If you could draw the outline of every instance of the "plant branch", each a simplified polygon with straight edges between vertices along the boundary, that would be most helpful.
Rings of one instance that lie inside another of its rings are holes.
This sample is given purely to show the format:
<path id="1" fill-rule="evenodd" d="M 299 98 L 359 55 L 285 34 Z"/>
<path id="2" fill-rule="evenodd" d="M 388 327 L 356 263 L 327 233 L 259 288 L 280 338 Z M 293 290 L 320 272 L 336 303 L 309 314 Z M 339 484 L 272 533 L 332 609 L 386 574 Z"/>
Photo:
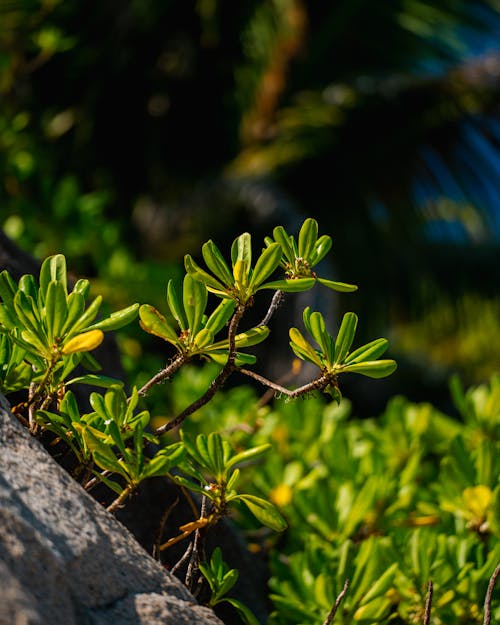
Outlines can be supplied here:
<path id="1" fill-rule="evenodd" d="M 323 625 L 329 625 L 332 623 L 336 613 L 342 601 L 346 594 L 349 587 L 349 579 L 346 579 L 342 590 L 337 597 L 333 606 L 330 612 L 324 621 Z"/>
<path id="2" fill-rule="evenodd" d="M 250 370 L 238 368 L 238 371 L 257 381 L 279 393 L 284 394 L 291 398 L 295 398 L 312 391 L 317 390 L 321 390 L 332 382 L 330 375 L 324 374 L 314 380 L 294 390 L 290 390 L 265 378 L 262 376 Z"/>
<path id="3" fill-rule="evenodd" d="M 424 616 L 422 625 L 429 625 L 430 621 L 433 593 L 433 583 L 430 579 L 427 586 L 427 592 L 424 612 Z"/>
<path id="4" fill-rule="evenodd" d="M 257 327 L 263 326 L 267 326 L 271 318 L 276 311 L 284 300 L 284 292 L 278 289 L 274 294 L 271 301 L 270 305 L 266 314 L 262 321 L 259 323 Z"/>
<path id="5" fill-rule="evenodd" d="M 136 486 L 133 484 L 129 484 L 122 492 L 106 509 L 109 512 L 113 513 L 117 510 L 123 506 L 124 502 L 128 497 L 134 490 Z"/>
<path id="6" fill-rule="evenodd" d="M 180 425 L 187 417 L 195 412 L 211 400 L 216 393 L 223 385 L 235 368 L 236 347 L 235 338 L 239 323 L 245 311 L 245 307 L 239 304 L 231 320 L 228 333 L 229 354 L 227 362 L 213 381 L 205 393 L 186 408 L 176 417 L 154 431 L 155 436 L 159 436 L 172 429 Z"/>
<path id="7" fill-rule="evenodd" d="M 190 359 L 184 354 L 180 353 L 165 368 L 161 370 L 153 377 L 149 381 L 144 384 L 138 392 L 139 396 L 145 396 L 152 386 L 158 384 L 164 380 L 170 378 L 180 367 L 186 363 Z"/>
<path id="8" fill-rule="evenodd" d="M 497 580 L 500 574 L 500 562 L 495 569 L 489 581 L 484 603 L 484 616 L 483 625 L 490 625 L 491 621 L 491 605 L 494 588 Z"/>

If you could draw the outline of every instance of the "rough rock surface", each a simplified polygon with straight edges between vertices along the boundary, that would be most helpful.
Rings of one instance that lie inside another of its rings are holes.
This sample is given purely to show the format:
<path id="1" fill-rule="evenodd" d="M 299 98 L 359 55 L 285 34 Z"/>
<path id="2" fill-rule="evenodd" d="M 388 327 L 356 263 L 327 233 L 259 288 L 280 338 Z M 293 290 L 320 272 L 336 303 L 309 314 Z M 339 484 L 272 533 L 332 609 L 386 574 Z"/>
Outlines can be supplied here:
<path id="1" fill-rule="evenodd" d="M 13 417 L 4 398 L 0 395 L 0 625 L 211 625 L 221 625 L 221 621 L 209 609 L 199 606 L 181 583 L 149 556 L 124 527 L 87 494 L 47 453 Z"/>

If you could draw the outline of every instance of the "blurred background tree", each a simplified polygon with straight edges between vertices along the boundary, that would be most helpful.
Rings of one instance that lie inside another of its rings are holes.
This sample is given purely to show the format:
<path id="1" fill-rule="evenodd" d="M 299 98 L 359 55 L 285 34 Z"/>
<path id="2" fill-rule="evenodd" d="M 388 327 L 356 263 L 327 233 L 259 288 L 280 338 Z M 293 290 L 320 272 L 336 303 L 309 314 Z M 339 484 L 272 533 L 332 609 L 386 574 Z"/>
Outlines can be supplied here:
<path id="1" fill-rule="evenodd" d="M 183 253 L 197 253 L 201 243 L 210 236 L 223 245 L 245 229 L 262 235 L 279 222 L 292 229 L 307 216 L 317 217 L 322 231 L 334 236 L 334 279 L 358 283 L 359 293 L 342 299 L 340 305 L 359 313 L 366 336 L 390 334 L 393 354 L 403 366 L 384 390 L 437 401 L 450 373 L 457 370 L 469 382 L 485 379 L 500 366 L 500 298 L 497 287 L 500 262 L 500 3 L 496 0 L 419 0 L 314 2 L 310 0 L 182 0 L 85 3 L 81 0 L 1 0 L 0 5 L 0 212 L 5 233 L 40 258 L 57 251 L 66 254 L 73 271 L 93 277 L 113 306 L 136 300 L 161 306 L 167 277 L 179 275 Z M 131 337 L 123 343 L 129 357 L 140 354 L 139 342 Z M 291 358 L 287 352 L 277 364 L 285 371 Z M 338 305 L 321 299 L 313 304 L 323 308 Z"/>

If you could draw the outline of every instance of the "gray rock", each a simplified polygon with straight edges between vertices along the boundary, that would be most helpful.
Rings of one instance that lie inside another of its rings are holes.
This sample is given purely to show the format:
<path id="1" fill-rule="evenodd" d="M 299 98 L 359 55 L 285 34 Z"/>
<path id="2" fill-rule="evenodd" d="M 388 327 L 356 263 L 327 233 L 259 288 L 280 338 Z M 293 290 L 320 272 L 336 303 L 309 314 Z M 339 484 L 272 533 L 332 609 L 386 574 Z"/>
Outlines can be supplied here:
<path id="1" fill-rule="evenodd" d="M 4 398 L 0 395 L 0 625 L 188 625 L 221 625 L 221 621 L 209 609 L 199 606 L 182 584 L 149 556 L 124 527 L 83 490 L 52 458 L 12 415 Z"/>

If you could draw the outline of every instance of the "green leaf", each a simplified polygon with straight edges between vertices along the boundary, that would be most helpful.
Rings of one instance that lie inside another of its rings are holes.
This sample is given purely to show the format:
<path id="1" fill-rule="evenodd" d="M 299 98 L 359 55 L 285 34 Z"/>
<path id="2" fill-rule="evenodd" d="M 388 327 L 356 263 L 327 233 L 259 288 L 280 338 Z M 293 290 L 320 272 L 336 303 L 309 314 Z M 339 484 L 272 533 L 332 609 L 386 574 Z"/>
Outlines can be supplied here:
<path id="1" fill-rule="evenodd" d="M 73 293 L 78 293 L 84 297 L 84 299 L 86 299 L 89 293 L 90 289 L 90 282 L 86 279 L 80 278 L 82 279 L 78 279 L 73 288 Z"/>
<path id="2" fill-rule="evenodd" d="M 180 348 L 180 344 L 177 335 L 175 331 L 157 309 L 150 305 L 145 304 L 140 306 L 139 310 L 140 324 L 141 328 L 145 331 L 161 338 Z"/>
<path id="3" fill-rule="evenodd" d="M 275 241 L 279 243 L 289 263 L 293 264 L 295 259 L 295 254 L 294 250 L 290 241 L 290 237 L 282 226 L 278 226 L 273 229 L 273 234 Z"/>
<path id="4" fill-rule="evenodd" d="M 354 339 L 358 319 L 356 314 L 352 312 L 349 312 L 344 315 L 335 343 L 335 363 L 342 363 L 348 353 Z"/>
<path id="5" fill-rule="evenodd" d="M 49 284 L 53 281 L 60 281 L 66 294 L 67 294 L 67 280 L 66 259 L 61 253 L 53 256 L 48 257 L 42 264 L 39 277 L 40 293 L 42 299 L 42 303 L 45 303 Z"/>
<path id="6" fill-rule="evenodd" d="M 49 342 L 52 343 L 61 338 L 62 334 L 62 329 L 66 320 L 67 314 L 67 296 L 62 283 L 53 281 L 48 284 L 45 301 L 46 317 L 46 322 L 48 333 Z"/>
<path id="7" fill-rule="evenodd" d="M 276 269 L 279 265 L 283 254 L 281 246 L 277 243 L 273 243 L 263 251 L 261 255 L 258 259 L 254 268 L 250 282 L 250 287 L 252 291 L 268 278 Z"/>
<path id="8" fill-rule="evenodd" d="M 374 360 L 380 357 L 386 350 L 388 346 L 388 341 L 384 337 L 370 342 L 360 347 L 354 351 L 345 359 L 344 364 L 351 364 L 364 361 L 369 359 Z"/>
<path id="9" fill-rule="evenodd" d="M 251 495 L 239 495 L 238 499 L 242 500 L 256 519 L 264 525 L 278 532 L 284 531 L 287 527 L 287 523 L 286 522 L 273 504 L 259 497 Z"/>
<path id="10" fill-rule="evenodd" d="M 270 444 L 265 444 L 252 448 L 251 448 L 236 454 L 229 459 L 225 464 L 226 470 L 228 470 L 243 462 L 247 462 L 252 461 L 266 453 L 271 449 L 272 445 Z"/>
<path id="11" fill-rule="evenodd" d="M 0 274 L 0 297 L 3 302 L 7 305 L 11 304 L 13 300 L 15 294 L 17 290 L 17 286 L 7 270 L 3 270 Z"/>
<path id="12" fill-rule="evenodd" d="M 110 446 L 102 441 L 102 434 L 94 428 L 88 425 L 84 425 L 77 423 L 73 426 L 80 432 L 96 463 L 102 469 L 117 473 L 127 478 L 127 474 L 121 466 L 118 461 Z"/>
<path id="13" fill-rule="evenodd" d="M 26 274 L 21 277 L 19 281 L 19 290 L 22 290 L 25 294 L 31 298 L 36 301 L 37 300 L 38 290 L 34 277 L 30 274 Z"/>
<path id="14" fill-rule="evenodd" d="M 274 281 L 262 284 L 257 290 L 268 289 L 280 290 L 286 292 L 301 292 L 309 290 L 315 285 L 316 281 L 314 278 L 298 278 L 296 279 L 287 279 Z"/>
<path id="15" fill-rule="evenodd" d="M 309 257 L 309 262 L 311 266 L 313 266 L 320 262 L 326 255 L 330 250 L 332 246 L 332 240 L 330 236 L 326 235 L 322 235 L 317 241 L 312 252 Z"/>
<path id="16" fill-rule="evenodd" d="M 227 363 L 228 357 L 228 351 L 224 350 L 219 351 L 207 351 L 206 356 L 216 363 L 223 366 Z M 255 364 L 257 359 L 254 355 L 236 352 L 235 365 L 238 367 L 245 365 L 250 365 Z"/>
<path id="17" fill-rule="evenodd" d="M 183 284 L 183 305 L 190 331 L 194 336 L 201 328 L 202 319 L 207 303 L 207 291 L 205 285 L 197 281 L 191 275 L 186 274 Z"/>
<path id="18" fill-rule="evenodd" d="M 199 350 L 203 350 L 213 344 L 214 338 L 214 333 L 210 330 L 206 328 L 202 328 L 196 335 L 193 342 L 195 347 Z"/>
<path id="19" fill-rule="evenodd" d="M 233 276 L 224 258 L 219 249 L 213 241 L 210 240 L 202 246 L 202 254 L 207 266 L 218 279 L 229 288 L 233 283 Z"/>
<path id="20" fill-rule="evenodd" d="M 222 438 L 218 433 L 212 432 L 206 437 L 202 435 L 197 437 L 196 442 L 198 449 L 203 449 L 207 455 L 207 468 L 210 467 L 213 472 L 214 476 L 219 483 L 222 480 L 224 472 L 223 451 Z M 198 440 L 202 437 L 200 441 Z"/>
<path id="21" fill-rule="evenodd" d="M 299 349 L 299 353 L 295 352 L 300 358 L 308 360 L 319 367 L 323 369 L 323 364 L 315 349 L 309 344 L 297 328 L 290 328 L 289 333 L 292 348 L 294 348 L 294 344 Z"/>
<path id="22" fill-rule="evenodd" d="M 173 316 L 176 320 L 180 327 L 181 331 L 186 331 L 188 327 L 188 323 L 186 319 L 185 312 L 178 294 L 175 288 L 173 280 L 169 280 L 167 287 L 167 302 L 170 310 Z"/>
<path id="23" fill-rule="evenodd" d="M 268 336 L 270 332 L 268 326 L 257 326 L 245 332 L 240 333 L 235 336 L 235 346 L 238 348 L 242 348 L 257 345 L 264 341 Z M 228 350 L 228 340 L 226 339 L 213 344 L 207 351 L 218 350 L 223 348 Z"/>
<path id="24" fill-rule="evenodd" d="M 71 333 L 72 327 L 84 313 L 85 305 L 85 297 L 79 292 L 74 290 L 67 298 L 67 310 L 66 319 L 60 331 L 60 336 L 63 336 L 67 333 Z"/>
<path id="25" fill-rule="evenodd" d="M 209 274 L 198 266 L 188 253 L 184 258 L 185 267 L 187 272 L 196 280 L 204 284 L 216 293 L 223 295 L 227 295 L 227 289 L 221 282 Z"/>
<path id="26" fill-rule="evenodd" d="M 104 331 L 111 331 L 119 329 L 127 325 L 138 316 L 139 304 L 135 303 L 127 308 L 114 312 L 108 317 L 92 325 L 85 328 L 87 330 L 93 330 L 98 329 Z"/>
<path id="27" fill-rule="evenodd" d="M 87 327 L 93 321 L 97 314 L 101 305 L 102 301 L 102 296 L 98 295 L 90 304 L 85 311 L 73 325 L 70 331 L 70 335 L 75 334 Z"/>
<path id="28" fill-rule="evenodd" d="M 213 331 L 214 335 L 223 329 L 233 314 L 236 304 L 235 300 L 223 300 L 210 316 L 205 324 L 205 328 Z"/>
<path id="29" fill-rule="evenodd" d="M 233 598 L 223 598 L 221 601 L 229 603 L 237 610 L 240 616 L 246 625 L 260 625 L 259 621 L 247 606 L 237 599 Z"/>
<path id="30" fill-rule="evenodd" d="M 17 291 L 14 297 L 14 307 L 16 315 L 23 326 L 34 334 L 45 344 L 45 337 L 42 329 L 38 321 L 33 312 L 31 303 L 29 297 L 22 291 Z"/>
<path id="31" fill-rule="evenodd" d="M 298 240 L 298 247 L 299 257 L 308 260 L 313 250 L 318 237 L 318 226 L 317 221 L 311 218 L 307 218 L 304 222 L 300 230 Z"/>
<path id="32" fill-rule="evenodd" d="M 358 373 L 373 378 L 382 378 L 390 375 L 397 369 L 397 363 L 393 360 L 387 359 L 389 360 L 381 360 L 361 362 L 342 367 L 342 372 L 349 372 Z"/>
<path id="33" fill-rule="evenodd" d="M 322 278 L 317 278 L 317 281 L 323 285 L 333 290 L 340 292 L 355 292 L 358 288 L 356 285 L 333 281 Z"/>
<path id="34" fill-rule="evenodd" d="M 74 384 L 85 384 L 98 387 L 107 388 L 118 385 L 123 386 L 124 382 L 108 376 L 92 374 L 86 374 L 74 378 L 66 382 L 66 386 Z"/>
<path id="35" fill-rule="evenodd" d="M 236 238 L 233 242 L 231 250 L 231 257 L 233 268 L 233 276 L 234 274 L 234 268 L 237 262 L 241 261 L 248 270 L 251 266 L 252 259 L 251 240 L 251 236 L 247 231 Z"/>

